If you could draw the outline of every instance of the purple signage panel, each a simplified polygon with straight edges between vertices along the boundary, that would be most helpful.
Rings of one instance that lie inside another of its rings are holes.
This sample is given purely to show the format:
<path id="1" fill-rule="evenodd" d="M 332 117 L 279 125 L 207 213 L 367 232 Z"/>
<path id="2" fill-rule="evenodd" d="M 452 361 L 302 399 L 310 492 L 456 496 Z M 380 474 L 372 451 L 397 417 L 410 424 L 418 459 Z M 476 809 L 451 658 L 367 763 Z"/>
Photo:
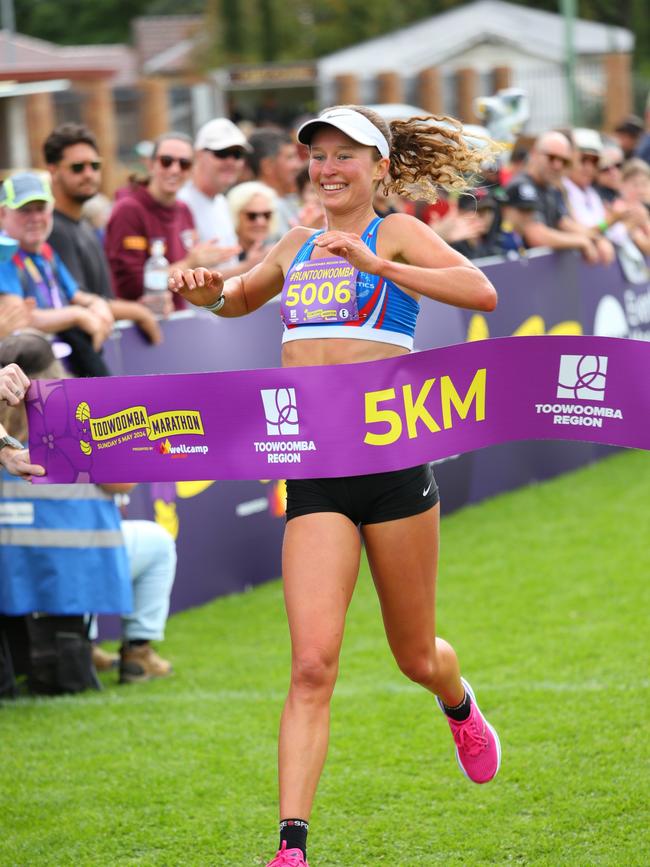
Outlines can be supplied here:
<path id="1" fill-rule="evenodd" d="M 586 441 L 641 448 L 650 448 L 650 384 L 645 376 L 630 376 L 631 371 L 650 370 L 650 346 L 644 342 L 607 338 L 559 336 L 551 337 L 504 338 L 462 344 L 364 364 L 149 377 L 124 377 L 37 382 L 29 391 L 30 455 L 47 469 L 38 482 L 149 482 L 213 479 L 275 479 L 354 475 L 399 469 L 515 440 L 552 439 Z"/>

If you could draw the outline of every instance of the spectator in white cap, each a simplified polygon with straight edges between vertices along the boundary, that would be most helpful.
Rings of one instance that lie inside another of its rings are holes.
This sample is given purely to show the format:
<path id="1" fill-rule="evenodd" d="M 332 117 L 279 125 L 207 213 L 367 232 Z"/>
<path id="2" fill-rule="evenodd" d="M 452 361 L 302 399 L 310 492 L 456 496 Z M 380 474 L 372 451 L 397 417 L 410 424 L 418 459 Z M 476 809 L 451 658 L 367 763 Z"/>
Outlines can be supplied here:
<path id="1" fill-rule="evenodd" d="M 561 179 L 567 198 L 571 217 L 582 227 L 588 230 L 598 250 L 600 261 L 606 264 L 611 263 L 615 257 L 614 249 L 610 240 L 606 237 L 614 223 L 618 222 L 622 216 L 613 213 L 608 217 L 604 204 L 595 187 L 600 159 L 603 148 L 601 136 L 596 130 L 585 128 L 576 128 L 571 132 L 573 143 L 572 159 L 567 175 Z M 612 239 L 621 242 L 625 230 L 619 227 Z"/>
<path id="2" fill-rule="evenodd" d="M 250 260 L 246 257 L 239 261 L 240 248 L 225 193 L 238 182 L 244 166 L 245 153 L 251 150 L 246 138 L 239 128 L 227 118 L 215 118 L 203 125 L 198 131 L 195 142 L 195 158 L 191 178 L 179 192 L 179 198 L 186 203 L 192 212 L 199 239 L 203 241 L 216 241 L 222 249 L 223 256 L 212 264 L 226 277 L 243 273 L 259 261 L 253 252 Z"/>

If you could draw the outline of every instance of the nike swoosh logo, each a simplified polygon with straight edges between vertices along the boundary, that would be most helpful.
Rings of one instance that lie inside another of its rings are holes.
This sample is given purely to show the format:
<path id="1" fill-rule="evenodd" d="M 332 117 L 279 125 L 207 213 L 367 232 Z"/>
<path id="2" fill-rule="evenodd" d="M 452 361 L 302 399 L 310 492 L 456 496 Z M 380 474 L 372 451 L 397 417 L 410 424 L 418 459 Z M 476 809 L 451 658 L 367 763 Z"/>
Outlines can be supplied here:
<path id="1" fill-rule="evenodd" d="M 426 497 L 431 489 L 433 482 L 431 482 L 425 489 L 423 492 L 422 496 L 425 497 Z"/>

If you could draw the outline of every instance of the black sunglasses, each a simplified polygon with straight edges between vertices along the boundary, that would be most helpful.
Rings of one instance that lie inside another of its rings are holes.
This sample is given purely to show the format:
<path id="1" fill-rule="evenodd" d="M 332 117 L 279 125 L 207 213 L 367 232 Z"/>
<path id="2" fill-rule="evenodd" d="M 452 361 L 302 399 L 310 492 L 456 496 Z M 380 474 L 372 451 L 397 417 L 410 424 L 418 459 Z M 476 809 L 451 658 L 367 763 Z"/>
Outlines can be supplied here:
<path id="1" fill-rule="evenodd" d="M 193 160 L 190 158 L 176 157 L 164 154 L 162 155 L 157 155 L 157 159 L 163 168 L 168 169 L 175 163 L 177 163 L 182 171 L 188 171 L 193 166 Z"/>
<path id="2" fill-rule="evenodd" d="M 102 163 L 99 159 L 94 161 L 83 161 L 70 163 L 67 167 L 75 174 L 81 174 L 86 167 L 90 167 L 93 171 L 97 172 L 101 169 Z"/>
<path id="3" fill-rule="evenodd" d="M 240 159 L 244 159 L 244 149 L 237 147 L 232 147 L 219 150 L 207 149 L 213 156 L 219 159 L 225 159 L 229 158 Z"/>
<path id="4" fill-rule="evenodd" d="M 545 151 L 540 152 L 551 162 L 560 161 L 564 167 L 568 167 L 571 163 L 571 158 L 566 158 L 557 154 L 553 154 Z"/>
<path id="5" fill-rule="evenodd" d="M 268 221 L 272 218 L 273 212 L 271 211 L 261 211 L 257 212 L 249 211 L 244 212 L 247 219 L 252 222 L 261 219 Z"/>

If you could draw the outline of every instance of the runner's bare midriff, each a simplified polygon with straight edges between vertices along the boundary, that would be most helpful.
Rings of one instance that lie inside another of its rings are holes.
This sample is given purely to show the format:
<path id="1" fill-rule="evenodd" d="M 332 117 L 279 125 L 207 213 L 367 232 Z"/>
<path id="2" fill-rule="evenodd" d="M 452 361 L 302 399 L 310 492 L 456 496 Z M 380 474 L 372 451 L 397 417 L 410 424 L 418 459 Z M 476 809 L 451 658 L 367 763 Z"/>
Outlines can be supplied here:
<path id="1" fill-rule="evenodd" d="M 336 338 L 318 338 L 314 339 L 292 341 L 284 344 L 282 348 L 282 363 L 284 367 L 333 365 L 351 363 L 369 362 L 408 354 L 408 350 L 403 347 L 372 341 L 356 339 Z"/>

